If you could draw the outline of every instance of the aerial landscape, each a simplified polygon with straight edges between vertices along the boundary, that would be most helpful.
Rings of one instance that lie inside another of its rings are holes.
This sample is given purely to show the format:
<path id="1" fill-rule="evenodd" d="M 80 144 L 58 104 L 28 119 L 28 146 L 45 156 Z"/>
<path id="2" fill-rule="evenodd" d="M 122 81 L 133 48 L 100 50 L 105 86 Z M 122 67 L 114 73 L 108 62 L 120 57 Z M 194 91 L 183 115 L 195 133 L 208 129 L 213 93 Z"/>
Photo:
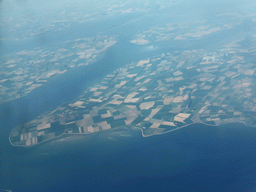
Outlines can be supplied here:
<path id="1" fill-rule="evenodd" d="M 253 64 L 256 60 L 251 56 L 256 54 L 256 47 L 252 47 L 245 49 L 240 48 L 243 41 L 234 42 L 213 53 L 202 50 L 187 50 L 183 52 L 179 52 L 162 54 L 160 57 L 151 58 L 130 64 L 106 76 L 100 83 L 95 85 L 87 90 L 75 100 L 68 104 L 59 107 L 49 113 L 44 114 L 37 119 L 15 128 L 10 137 L 11 143 L 16 146 L 31 146 L 63 134 L 64 133 L 88 134 L 111 129 L 131 127 L 141 129 L 144 136 L 148 136 L 160 134 L 178 129 L 192 123 L 204 123 L 210 125 L 219 125 L 227 123 L 232 123 L 243 122 L 249 126 L 256 126 L 256 111 L 255 82 L 254 75 L 255 69 Z"/>
<path id="2" fill-rule="evenodd" d="M 256 146 L 254 145 L 256 136 L 256 16 L 255 11 L 256 3 L 250 0 L 243 2 L 226 0 L 213 2 L 196 0 L 168 1 L 163 0 L 155 1 L 146 0 L 138 1 L 113 0 L 95 1 L 68 1 L 44 2 L 27 0 L 23 2 L 1 0 L 0 5 L 0 169 L 0 191 L 151 191 L 254 191 L 256 187 Z"/>

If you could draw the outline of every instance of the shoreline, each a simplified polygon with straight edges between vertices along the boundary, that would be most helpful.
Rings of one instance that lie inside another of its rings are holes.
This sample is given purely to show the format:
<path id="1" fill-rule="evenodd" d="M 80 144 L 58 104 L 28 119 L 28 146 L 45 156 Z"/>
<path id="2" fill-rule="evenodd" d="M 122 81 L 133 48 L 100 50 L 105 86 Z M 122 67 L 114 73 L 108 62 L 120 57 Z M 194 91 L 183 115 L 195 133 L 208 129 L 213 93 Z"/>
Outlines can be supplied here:
<path id="1" fill-rule="evenodd" d="M 229 123 L 217 125 L 213 125 L 201 122 L 199 123 L 192 123 L 184 125 L 168 131 L 156 134 L 154 134 L 148 135 L 144 134 L 144 129 L 140 128 L 142 127 L 130 126 L 134 129 L 138 129 L 141 131 L 142 137 L 147 138 L 147 137 L 163 135 L 168 133 L 176 131 L 180 129 L 182 129 L 195 124 L 200 124 L 212 127 L 216 127 L 225 125 L 238 124 L 242 124 L 247 127 L 254 128 L 256 127 L 256 126 L 250 126 L 245 123 L 247 122 L 239 121 L 237 122 Z M 14 145 L 11 140 L 10 137 L 14 129 L 13 129 L 9 136 L 9 140 L 10 144 L 14 147 L 20 147 L 29 148 L 38 146 L 47 142 L 60 139 L 62 137 L 78 135 L 84 136 L 86 135 L 90 135 L 98 133 L 106 133 L 111 131 L 122 130 L 124 129 L 120 129 L 108 130 L 99 132 L 91 133 L 64 133 L 54 138 L 48 139 L 39 143 L 38 143 L 34 145 Z"/>
<path id="2" fill-rule="evenodd" d="M 183 128 L 196 124 L 207 125 L 205 126 L 216 127 L 225 125 L 238 124 L 243 124 L 247 127 L 254 128 L 256 127 L 256 125 L 254 126 L 250 126 L 245 123 L 247 122 L 239 121 L 237 122 L 230 123 L 215 125 L 213 125 L 202 122 L 198 123 L 192 123 L 184 125 L 180 127 L 178 127 L 174 129 L 164 132 L 156 134 L 149 135 L 145 135 L 143 132 L 143 129 L 139 127 L 136 128 L 139 129 L 140 129 L 142 133 L 142 136 L 146 138 L 146 137 L 161 135 L 171 132 L 176 131 Z"/>

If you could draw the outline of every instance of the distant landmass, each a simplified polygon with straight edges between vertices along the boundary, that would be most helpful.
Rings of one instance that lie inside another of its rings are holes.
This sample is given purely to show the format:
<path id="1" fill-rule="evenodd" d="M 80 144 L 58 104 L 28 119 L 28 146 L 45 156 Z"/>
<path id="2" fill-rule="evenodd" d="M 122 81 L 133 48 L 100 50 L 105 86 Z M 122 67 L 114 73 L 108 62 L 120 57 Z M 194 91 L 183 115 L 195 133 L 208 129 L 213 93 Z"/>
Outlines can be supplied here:
<path id="1" fill-rule="evenodd" d="M 127 191 L 163 191 L 188 192 L 256 191 L 256 147 L 255 143 L 256 133 L 256 27 L 255 0 L 221 0 L 217 1 L 205 0 L 86 0 L 58 0 L 52 1 L 32 0 L 20 1 L 0 0 L 0 191 L 30 192 L 82 191 L 100 192 Z"/>

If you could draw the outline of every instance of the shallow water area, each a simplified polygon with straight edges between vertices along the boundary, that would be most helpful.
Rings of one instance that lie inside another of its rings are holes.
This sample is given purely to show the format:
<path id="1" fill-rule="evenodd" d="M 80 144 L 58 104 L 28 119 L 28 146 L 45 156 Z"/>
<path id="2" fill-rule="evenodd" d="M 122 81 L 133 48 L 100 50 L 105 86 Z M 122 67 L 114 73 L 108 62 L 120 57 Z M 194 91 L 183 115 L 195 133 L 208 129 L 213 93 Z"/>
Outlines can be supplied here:
<path id="1" fill-rule="evenodd" d="M 15 176 L 14 182 L 8 184 L 12 187 L 14 191 L 22 191 L 26 189 L 33 191 L 52 191 L 67 190 L 80 191 L 81 187 L 89 191 L 100 191 L 102 190 L 111 191 L 115 190 L 120 191 L 138 191 L 155 190 L 168 191 L 172 190 L 179 191 L 243 191 L 256 186 L 256 165 L 256 160 L 254 140 L 256 133 L 254 128 L 247 127 L 242 124 L 232 124 L 218 127 L 199 124 L 195 124 L 185 128 L 159 136 L 155 136 L 142 138 L 140 130 L 119 130 L 103 133 L 81 136 L 69 136 L 34 147 L 21 149 L 15 157 L 18 167 L 9 167 Z"/>
<path id="2" fill-rule="evenodd" d="M 116 38 L 117 43 L 102 53 L 97 61 L 87 66 L 71 68 L 65 73 L 51 79 L 45 84 L 21 98 L 0 105 L 0 189 L 9 189 L 14 192 L 33 191 L 89 191 L 93 192 L 100 191 L 108 192 L 117 191 L 205 191 L 209 192 L 224 191 L 256 191 L 256 147 L 255 143 L 256 133 L 255 127 L 248 127 L 241 123 L 213 126 L 198 124 L 190 125 L 165 134 L 143 137 L 141 130 L 128 127 L 124 129 L 114 129 L 86 135 L 65 134 L 60 137 L 32 147 L 13 147 L 10 143 L 8 137 L 13 128 L 20 124 L 34 119 L 42 114 L 53 110 L 57 107 L 74 101 L 83 91 L 101 81 L 105 76 L 126 65 L 150 58 L 160 62 L 163 54 L 176 57 L 180 52 L 205 50 L 206 55 L 231 42 L 252 36 L 255 32 L 255 25 L 251 17 L 237 17 L 225 16 L 226 12 L 236 7 L 223 6 L 218 12 L 220 20 L 214 20 L 216 15 L 205 15 L 208 9 L 212 13 L 212 3 L 195 3 L 185 0 L 186 5 L 175 1 L 172 7 L 164 9 L 159 3 L 138 11 L 139 6 L 134 8 L 137 12 L 126 14 L 109 14 L 104 12 L 88 21 L 70 22 L 63 21 L 63 26 L 57 21 L 51 20 L 60 14 L 63 7 L 73 4 L 68 1 L 62 4 L 48 1 L 41 2 L 42 7 L 36 5 L 36 10 L 57 26 L 48 31 L 44 31 L 48 23 L 43 23 L 37 35 L 30 33 L 39 28 L 35 25 L 24 25 L 30 27 L 8 33 L 9 28 L 0 29 L 0 62 L 6 55 L 25 50 L 44 48 L 51 50 L 55 47 L 60 47 L 64 42 L 97 35 L 104 35 Z M 36 1 L 29 6 L 30 12 L 26 13 L 27 7 L 32 1 L 26 0 L 13 10 L 20 10 L 14 13 L 11 21 L 19 18 L 19 14 L 29 18 L 36 15 L 33 7 Z M 144 45 L 138 45 L 130 43 L 138 34 L 147 35 L 148 43 Z M 158 39 L 165 33 L 173 38 L 180 33 L 188 39 L 182 40 L 173 39 L 161 41 Z M 3 16 L 9 18 L 10 7 L 0 14 L 0 28 Z M 80 1 L 73 5 L 63 14 L 70 16 L 69 13 Z M 215 33 L 206 35 L 211 29 L 222 28 Z M 85 9 L 91 9 L 85 4 L 80 13 L 83 17 Z M 196 103 L 190 98 L 189 108 L 193 108 Z M 238 11 L 243 2 L 236 1 Z M 170 31 L 163 30 L 169 22 Z M 0 0 L 0 10 L 6 1 Z M 46 6 L 48 11 L 48 15 L 43 11 Z M 201 38 L 192 35 L 203 34 Z M 158 105 L 163 105 L 163 101 L 158 101 Z M 95 3 L 101 5 L 103 1 Z M 185 24 L 192 22 L 191 26 Z M 219 5 L 227 5 L 226 2 Z"/>

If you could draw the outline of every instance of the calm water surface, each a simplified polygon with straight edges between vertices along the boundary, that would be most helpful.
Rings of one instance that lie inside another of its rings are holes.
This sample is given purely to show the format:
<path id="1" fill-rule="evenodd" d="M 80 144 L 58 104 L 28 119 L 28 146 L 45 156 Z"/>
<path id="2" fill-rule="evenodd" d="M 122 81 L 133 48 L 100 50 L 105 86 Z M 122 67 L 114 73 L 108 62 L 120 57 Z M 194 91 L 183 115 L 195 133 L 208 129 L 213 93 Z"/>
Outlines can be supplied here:
<path id="1" fill-rule="evenodd" d="M 129 41 L 138 30 L 143 30 L 155 22 L 179 22 L 176 18 L 170 17 L 166 18 L 166 14 L 155 16 L 137 14 L 129 17 L 107 19 L 99 22 L 96 27 L 94 22 L 83 26 L 79 25 L 74 25 L 69 29 L 54 34 L 50 32 L 46 34 L 46 41 L 42 44 L 38 36 L 19 42 L 11 41 L 0 42 L 0 57 L 13 52 L 43 46 L 48 47 L 66 41 L 93 35 L 97 33 L 118 36 L 118 44 L 108 49 L 102 59 L 90 66 L 74 69 L 50 81 L 45 85 L 33 91 L 25 97 L 0 105 L 0 188 L 21 192 L 34 191 L 112 191 L 205 191 L 256 191 L 256 129 L 247 127 L 242 124 L 234 124 L 216 127 L 196 124 L 164 135 L 144 138 L 139 130 L 127 130 L 108 132 L 84 136 L 77 136 L 67 137 L 30 148 L 15 148 L 10 145 L 8 137 L 13 127 L 24 121 L 32 120 L 42 113 L 53 109 L 65 102 L 72 101 L 87 87 L 101 80 L 103 76 L 129 63 L 167 52 L 188 49 L 214 48 L 233 40 L 250 34 L 256 29 L 247 21 L 232 29 L 207 37 L 201 41 L 176 41 L 154 44 L 154 49 L 149 51 L 148 46 L 138 46 L 130 44 Z M 187 18 L 178 18 L 182 21 Z M 219 37 L 225 38 L 225 42 L 221 39 Z"/>
<path id="2" fill-rule="evenodd" d="M 235 124 L 217 127 L 196 124 L 183 129 L 163 135 L 146 138 L 141 137 L 141 132 L 137 130 L 125 130 L 98 134 L 86 136 L 77 136 L 69 137 L 32 148 L 28 149 L 15 149 L 11 150 L 3 163 L 1 172 L 5 181 L 2 185 L 17 191 L 103 191 L 171 191 L 247 191 L 256 186 L 256 151 L 255 140 L 256 132 L 255 128 L 248 128 L 241 124 Z"/>

